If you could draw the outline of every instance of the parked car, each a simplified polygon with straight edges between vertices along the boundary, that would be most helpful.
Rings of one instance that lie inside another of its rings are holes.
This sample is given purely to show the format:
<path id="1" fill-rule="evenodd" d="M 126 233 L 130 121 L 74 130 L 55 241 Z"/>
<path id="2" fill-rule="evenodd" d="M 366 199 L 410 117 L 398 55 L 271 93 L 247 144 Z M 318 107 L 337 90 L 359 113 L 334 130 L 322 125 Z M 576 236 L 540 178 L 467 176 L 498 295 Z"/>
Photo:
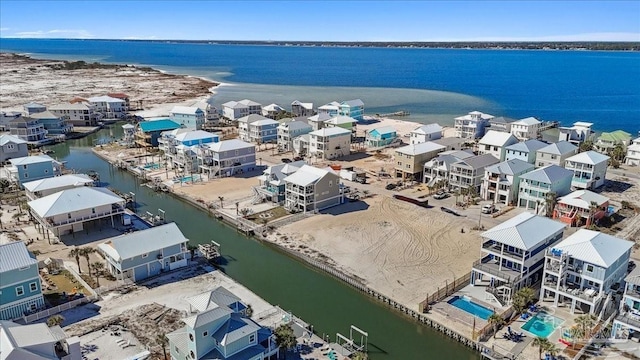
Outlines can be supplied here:
<path id="1" fill-rule="evenodd" d="M 483 214 L 491 214 L 497 210 L 494 204 L 486 204 L 484 205 L 483 205 L 481 210 Z"/>
<path id="2" fill-rule="evenodd" d="M 435 199 L 444 199 L 450 196 L 448 193 L 444 192 L 438 192 L 432 197 Z"/>
<path id="3" fill-rule="evenodd" d="M 298 157 L 294 157 L 293 160 L 294 161 L 300 161 L 304 160 L 304 158 L 299 156 Z"/>
<path id="4" fill-rule="evenodd" d="M 397 185 L 393 183 L 390 183 L 385 186 L 385 189 L 390 190 L 396 189 Z"/>
<path id="5" fill-rule="evenodd" d="M 291 163 L 292 161 L 291 159 L 287 158 L 283 158 L 280 160 L 284 163 Z"/>
<path id="6" fill-rule="evenodd" d="M 366 178 L 364 177 L 356 177 L 354 181 L 362 184 L 366 184 Z"/>

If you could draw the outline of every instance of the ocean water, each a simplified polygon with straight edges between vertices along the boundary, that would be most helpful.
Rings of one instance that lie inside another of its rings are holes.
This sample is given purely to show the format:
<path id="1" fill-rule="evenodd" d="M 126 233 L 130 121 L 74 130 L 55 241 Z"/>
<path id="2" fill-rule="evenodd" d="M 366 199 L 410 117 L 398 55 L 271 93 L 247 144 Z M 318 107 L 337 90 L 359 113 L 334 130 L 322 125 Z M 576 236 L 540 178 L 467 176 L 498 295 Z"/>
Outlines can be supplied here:
<path id="1" fill-rule="evenodd" d="M 412 113 L 410 120 L 422 122 L 440 121 L 449 124 L 454 117 L 475 110 L 515 118 L 534 116 L 543 120 L 556 120 L 564 124 L 580 121 L 593 122 L 599 131 L 622 129 L 634 134 L 640 130 L 640 52 L 557 51 L 432 49 L 304 47 L 192 44 L 168 42 L 26 39 L 0 39 L 0 50 L 32 54 L 38 57 L 149 65 L 170 72 L 204 77 L 229 84 L 218 88 L 211 102 L 218 105 L 229 100 L 249 98 L 264 104 L 275 102 L 286 107 L 295 99 L 320 105 L 333 100 L 362 99 L 369 114 L 406 110 Z"/>

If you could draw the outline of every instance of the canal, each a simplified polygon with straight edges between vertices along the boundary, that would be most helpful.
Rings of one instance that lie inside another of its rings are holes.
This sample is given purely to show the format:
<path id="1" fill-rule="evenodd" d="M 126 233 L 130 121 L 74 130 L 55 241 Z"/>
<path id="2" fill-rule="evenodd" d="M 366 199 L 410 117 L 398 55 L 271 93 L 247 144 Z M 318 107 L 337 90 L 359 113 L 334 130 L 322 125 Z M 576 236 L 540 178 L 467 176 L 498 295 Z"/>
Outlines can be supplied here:
<path id="1" fill-rule="evenodd" d="M 206 243 L 213 239 L 221 244 L 224 257 L 222 267 L 224 272 L 269 302 L 292 312 L 314 326 L 317 334 L 329 333 L 334 341 L 336 331 L 348 335 L 349 326 L 353 324 L 369 333 L 369 354 L 371 359 L 456 359 L 473 360 L 481 358 L 478 354 L 453 340 L 429 328 L 401 315 L 331 277 L 319 272 L 284 254 L 272 246 L 244 236 L 210 216 L 205 212 L 166 193 L 157 193 L 139 183 L 137 178 L 127 172 L 116 169 L 92 153 L 91 147 L 121 136 L 121 126 L 114 125 L 90 136 L 49 147 L 56 152 L 51 156 L 66 162 L 65 167 L 84 173 L 93 170 L 98 172 L 103 183 L 125 193 L 134 192 L 141 211 L 148 211 L 155 214 L 160 209 L 165 210 L 168 221 L 175 221 L 191 243 Z"/>

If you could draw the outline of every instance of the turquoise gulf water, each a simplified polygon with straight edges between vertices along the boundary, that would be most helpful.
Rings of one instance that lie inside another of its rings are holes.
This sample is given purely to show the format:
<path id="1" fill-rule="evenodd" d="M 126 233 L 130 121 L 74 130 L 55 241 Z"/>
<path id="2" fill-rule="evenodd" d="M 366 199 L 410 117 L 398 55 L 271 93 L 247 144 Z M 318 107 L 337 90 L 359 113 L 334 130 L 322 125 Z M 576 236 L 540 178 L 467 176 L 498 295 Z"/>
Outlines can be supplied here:
<path id="1" fill-rule="evenodd" d="M 0 50 L 34 54 L 40 57 L 148 65 L 171 72 L 205 77 L 230 84 L 219 88 L 211 101 L 216 105 L 232 99 L 250 98 L 265 104 L 273 102 L 286 106 L 295 99 L 320 105 L 332 100 L 362 98 L 369 114 L 407 110 L 413 114 L 409 119 L 422 122 L 439 121 L 450 124 L 453 117 L 475 110 L 516 118 L 534 116 L 544 120 L 556 120 L 566 125 L 579 120 L 593 122 L 598 131 L 622 129 L 635 134 L 640 128 L 640 53 L 632 52 L 491 50 L 305 47 L 196 44 L 165 42 L 84 40 L 20 39 L 0 39 Z"/>

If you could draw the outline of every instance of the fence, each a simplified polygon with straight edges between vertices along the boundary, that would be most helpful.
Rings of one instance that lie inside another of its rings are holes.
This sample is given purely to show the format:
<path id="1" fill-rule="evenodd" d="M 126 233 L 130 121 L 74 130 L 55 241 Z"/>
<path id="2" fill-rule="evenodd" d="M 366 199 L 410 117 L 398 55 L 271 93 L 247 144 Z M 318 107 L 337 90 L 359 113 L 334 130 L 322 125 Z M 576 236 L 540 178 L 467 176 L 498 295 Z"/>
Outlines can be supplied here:
<path id="1" fill-rule="evenodd" d="M 109 291 L 121 288 L 126 286 L 130 286 L 136 284 L 130 279 L 126 279 L 122 280 L 118 280 L 114 283 L 109 285 L 102 286 L 98 288 L 94 289 L 95 293 L 99 295 L 101 295 Z"/>
<path id="2" fill-rule="evenodd" d="M 95 301 L 99 298 L 95 295 L 90 295 L 90 296 L 77 299 L 71 301 L 36 313 L 26 316 L 22 318 L 25 323 L 29 323 L 57 314 L 61 312 L 75 307 L 82 304 Z"/>
<path id="3" fill-rule="evenodd" d="M 419 309 L 423 314 L 429 305 L 440 301 L 450 295 L 461 289 L 470 283 L 471 276 L 471 272 L 470 272 L 456 279 L 452 283 L 446 282 L 444 288 L 438 288 L 438 290 L 432 294 L 428 295 L 425 300 L 419 303 Z"/>

